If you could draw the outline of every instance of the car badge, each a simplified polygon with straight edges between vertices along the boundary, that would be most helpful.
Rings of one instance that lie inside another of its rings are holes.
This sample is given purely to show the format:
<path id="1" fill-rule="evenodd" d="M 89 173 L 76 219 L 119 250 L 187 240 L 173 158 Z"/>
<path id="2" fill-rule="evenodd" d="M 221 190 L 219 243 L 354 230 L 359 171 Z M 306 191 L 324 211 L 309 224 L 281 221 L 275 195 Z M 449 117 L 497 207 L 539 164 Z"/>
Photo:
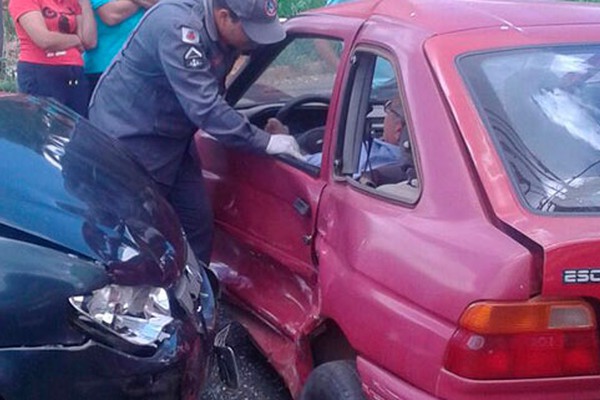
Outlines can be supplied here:
<path id="1" fill-rule="evenodd" d="M 590 283 L 593 284 L 600 283 L 600 268 L 597 267 L 593 268 L 569 269 L 563 271 L 563 284 L 586 284 Z"/>
<path id="2" fill-rule="evenodd" d="M 276 0 L 266 0 L 265 3 L 265 14 L 269 17 L 275 17 L 277 14 L 278 5 Z"/>

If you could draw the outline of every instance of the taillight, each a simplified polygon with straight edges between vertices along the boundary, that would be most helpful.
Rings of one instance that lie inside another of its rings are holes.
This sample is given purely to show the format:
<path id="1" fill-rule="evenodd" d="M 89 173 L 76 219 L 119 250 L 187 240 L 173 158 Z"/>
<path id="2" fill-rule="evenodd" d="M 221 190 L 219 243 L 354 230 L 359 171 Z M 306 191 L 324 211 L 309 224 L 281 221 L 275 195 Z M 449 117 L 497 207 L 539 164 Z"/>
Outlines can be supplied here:
<path id="1" fill-rule="evenodd" d="M 582 301 L 533 301 L 519 303 L 504 303 L 482 302 L 471 305 L 462 315 L 458 329 L 450 341 L 446 357 L 445 368 L 460 376 L 475 379 L 501 379 L 590 375 L 600 373 L 599 347 L 595 316 L 590 305 Z"/>

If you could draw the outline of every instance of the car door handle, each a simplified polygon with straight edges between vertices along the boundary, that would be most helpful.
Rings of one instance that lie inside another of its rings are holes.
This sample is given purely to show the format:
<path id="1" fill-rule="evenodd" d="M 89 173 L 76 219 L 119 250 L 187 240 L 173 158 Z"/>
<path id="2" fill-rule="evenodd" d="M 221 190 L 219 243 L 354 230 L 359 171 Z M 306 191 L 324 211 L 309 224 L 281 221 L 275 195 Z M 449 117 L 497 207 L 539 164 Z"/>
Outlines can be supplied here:
<path id="1" fill-rule="evenodd" d="M 304 244 L 308 246 L 309 245 L 311 244 L 313 239 L 313 235 L 307 234 L 306 234 L 302 236 L 302 240 Z"/>
<path id="2" fill-rule="evenodd" d="M 296 198 L 293 203 L 293 206 L 296 211 L 302 216 L 309 216 L 310 214 L 310 206 L 307 202 L 300 198 Z"/>

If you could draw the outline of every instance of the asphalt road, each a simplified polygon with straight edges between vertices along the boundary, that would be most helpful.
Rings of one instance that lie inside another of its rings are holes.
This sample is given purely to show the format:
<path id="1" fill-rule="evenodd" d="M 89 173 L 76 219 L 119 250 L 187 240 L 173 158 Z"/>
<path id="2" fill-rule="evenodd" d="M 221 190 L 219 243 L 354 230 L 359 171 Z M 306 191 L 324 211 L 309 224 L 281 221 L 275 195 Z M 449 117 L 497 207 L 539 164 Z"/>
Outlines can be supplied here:
<path id="1" fill-rule="evenodd" d="M 237 357 L 238 367 L 240 374 L 239 389 L 231 389 L 222 384 L 215 368 L 199 400 L 292 400 L 291 396 L 277 373 L 273 370 L 268 362 L 252 343 L 243 327 L 235 322 L 233 322 L 228 340 L 228 344 L 233 347 Z M 221 313 L 222 325 L 231 321 L 226 310 Z"/>

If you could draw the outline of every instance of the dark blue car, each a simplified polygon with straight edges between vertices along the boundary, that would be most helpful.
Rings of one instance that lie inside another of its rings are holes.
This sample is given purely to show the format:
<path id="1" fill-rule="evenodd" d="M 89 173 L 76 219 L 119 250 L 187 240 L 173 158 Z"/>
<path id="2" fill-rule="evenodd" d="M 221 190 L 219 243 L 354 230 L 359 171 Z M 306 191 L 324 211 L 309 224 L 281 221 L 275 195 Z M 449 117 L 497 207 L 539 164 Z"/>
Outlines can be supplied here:
<path id="1" fill-rule="evenodd" d="M 54 102 L 23 96 L 0 96 L 0 400 L 43 399 L 196 399 L 207 374 L 215 336 L 215 299 L 204 269 L 196 261 L 188 246 L 176 216 L 142 168 L 128 157 L 118 144 L 81 118 Z"/>

